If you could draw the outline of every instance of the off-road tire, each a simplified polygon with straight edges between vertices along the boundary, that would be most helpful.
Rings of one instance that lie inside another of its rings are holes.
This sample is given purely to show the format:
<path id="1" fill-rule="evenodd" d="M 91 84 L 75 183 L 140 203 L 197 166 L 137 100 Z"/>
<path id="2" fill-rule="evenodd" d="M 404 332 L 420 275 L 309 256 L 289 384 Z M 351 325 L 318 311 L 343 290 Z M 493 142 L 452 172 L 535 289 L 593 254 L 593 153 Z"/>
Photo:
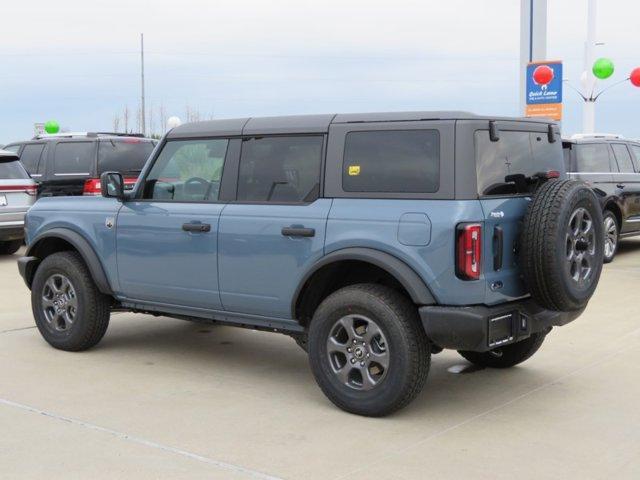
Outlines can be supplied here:
<path id="1" fill-rule="evenodd" d="M 603 220 L 601 208 L 593 191 L 584 183 L 571 180 L 556 180 L 547 182 L 540 187 L 534 196 L 527 210 L 519 242 L 519 252 L 524 281 L 534 300 L 541 306 L 547 309 L 557 311 L 574 311 L 585 307 L 595 290 L 602 270 L 604 245 Z M 570 223 L 578 211 L 586 212 L 591 220 L 593 231 L 589 236 L 588 261 L 592 271 L 582 284 L 572 279 L 571 267 L 569 263 L 568 248 Z"/>
<path id="2" fill-rule="evenodd" d="M 620 226 L 618 222 L 617 218 L 615 214 L 609 210 L 605 210 L 603 217 L 603 224 L 605 239 L 605 243 L 608 234 L 607 229 L 607 221 L 610 219 L 615 227 L 615 242 L 613 250 L 609 256 L 606 253 L 606 248 L 603 257 L 603 261 L 605 264 L 613 261 L 618 249 L 619 243 Z"/>
<path id="3" fill-rule="evenodd" d="M 495 368 L 509 368 L 521 363 L 528 359 L 538 351 L 546 337 L 546 332 L 542 332 L 533 334 L 526 339 L 516 343 L 497 348 L 488 352 L 479 352 L 459 351 L 458 353 L 467 360 L 475 365 L 482 367 Z"/>
<path id="4" fill-rule="evenodd" d="M 15 240 L 11 241 L 6 241 L 0 242 L 0 255 L 12 255 L 17 252 L 22 245 L 22 240 Z"/>
<path id="5" fill-rule="evenodd" d="M 430 349 L 428 340 L 420 323 L 415 305 L 400 293 L 387 287 L 375 284 L 357 284 L 340 289 L 325 299 L 316 310 L 309 327 L 308 338 L 308 347 L 311 369 L 318 384 L 327 397 L 336 405 L 347 412 L 374 417 L 385 416 L 404 407 L 412 401 L 424 386 L 430 366 Z M 384 377 L 371 390 L 356 390 L 346 385 L 335 372 L 328 354 L 327 341 L 338 320 L 351 315 L 355 316 L 362 315 L 372 320 L 383 334 L 386 340 L 388 356 L 388 368 Z"/>
<path id="6" fill-rule="evenodd" d="M 102 294 L 96 286 L 87 267 L 78 253 L 68 251 L 53 254 L 45 258 L 36 271 L 32 285 L 31 302 L 36 325 L 44 339 L 52 346 L 58 349 L 68 351 L 82 351 L 90 348 L 97 344 L 103 337 L 109 324 L 111 300 L 109 296 Z M 56 331 L 48 321 L 43 309 L 44 304 L 42 299 L 46 282 L 54 275 L 62 275 L 68 279 L 74 289 L 77 300 L 77 306 L 75 319 L 67 331 Z"/>

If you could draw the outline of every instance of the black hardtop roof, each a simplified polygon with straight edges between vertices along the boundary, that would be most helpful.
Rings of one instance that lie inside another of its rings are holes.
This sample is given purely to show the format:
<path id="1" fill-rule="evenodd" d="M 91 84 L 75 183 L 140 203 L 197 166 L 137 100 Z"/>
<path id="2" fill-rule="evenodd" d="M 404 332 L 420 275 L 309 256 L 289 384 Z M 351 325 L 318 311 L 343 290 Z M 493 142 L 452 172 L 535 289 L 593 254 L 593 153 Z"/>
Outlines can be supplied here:
<path id="1" fill-rule="evenodd" d="M 186 138 L 212 135 L 217 136 L 229 136 L 263 134 L 318 133 L 326 133 L 331 124 L 416 121 L 423 120 L 487 120 L 529 122 L 538 123 L 556 123 L 548 119 L 516 117 L 495 117 L 480 115 L 462 111 L 416 111 L 414 112 L 381 112 L 337 114 L 297 115 L 265 117 L 247 117 L 243 118 L 214 120 L 184 124 L 173 129 L 167 134 L 167 138 Z"/>

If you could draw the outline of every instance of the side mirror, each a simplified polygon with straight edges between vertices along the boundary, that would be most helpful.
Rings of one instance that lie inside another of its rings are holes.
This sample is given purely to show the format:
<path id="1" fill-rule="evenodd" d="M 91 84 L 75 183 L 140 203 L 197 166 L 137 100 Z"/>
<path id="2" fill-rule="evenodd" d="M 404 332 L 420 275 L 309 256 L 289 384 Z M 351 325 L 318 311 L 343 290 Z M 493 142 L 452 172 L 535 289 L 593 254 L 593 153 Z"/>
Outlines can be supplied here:
<path id="1" fill-rule="evenodd" d="M 124 192 L 124 183 L 122 175 L 119 172 L 107 171 L 100 176 L 100 180 L 101 196 L 108 198 L 115 198 L 119 200 L 123 200 L 125 195 Z"/>

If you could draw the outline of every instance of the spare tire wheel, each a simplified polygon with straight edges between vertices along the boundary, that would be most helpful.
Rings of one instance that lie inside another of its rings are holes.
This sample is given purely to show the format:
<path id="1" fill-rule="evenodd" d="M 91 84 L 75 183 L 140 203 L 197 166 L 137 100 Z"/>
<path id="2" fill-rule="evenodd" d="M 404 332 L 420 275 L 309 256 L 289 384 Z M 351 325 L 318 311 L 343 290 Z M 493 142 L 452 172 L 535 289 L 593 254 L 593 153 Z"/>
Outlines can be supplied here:
<path id="1" fill-rule="evenodd" d="M 520 251 L 522 271 L 525 283 L 534 300 L 542 307 L 557 311 L 571 311 L 584 308 L 594 292 L 599 280 L 603 263 L 603 244 L 604 240 L 602 211 L 594 192 L 584 183 L 571 180 L 556 180 L 547 182 L 540 187 L 534 196 L 526 213 L 520 239 Z"/>

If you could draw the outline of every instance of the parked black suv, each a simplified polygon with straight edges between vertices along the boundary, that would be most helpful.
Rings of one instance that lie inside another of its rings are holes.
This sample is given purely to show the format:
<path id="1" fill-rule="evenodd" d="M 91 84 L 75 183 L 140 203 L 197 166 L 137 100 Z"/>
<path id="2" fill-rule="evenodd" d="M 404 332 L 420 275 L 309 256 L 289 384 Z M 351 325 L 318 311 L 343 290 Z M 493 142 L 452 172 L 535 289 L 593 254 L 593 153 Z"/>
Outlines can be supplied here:
<path id="1" fill-rule="evenodd" d="M 593 135 L 576 135 L 569 139 L 563 140 L 564 154 L 566 170 L 571 178 L 585 181 L 593 187 L 598 196 L 603 207 L 605 238 L 604 262 L 612 262 L 617 250 L 619 239 L 637 235 L 640 235 L 640 142 L 627 140 L 617 135 L 595 134 Z"/>
<path id="2" fill-rule="evenodd" d="M 119 171 L 123 176 L 127 187 L 132 188 L 142 168 L 158 141 L 133 134 L 101 133 L 62 133 L 64 134 L 38 136 L 29 141 L 9 144 L 6 149 L 18 154 L 22 163 L 32 178 L 39 183 L 39 196 L 100 195 L 99 176 L 105 171 Z"/>

